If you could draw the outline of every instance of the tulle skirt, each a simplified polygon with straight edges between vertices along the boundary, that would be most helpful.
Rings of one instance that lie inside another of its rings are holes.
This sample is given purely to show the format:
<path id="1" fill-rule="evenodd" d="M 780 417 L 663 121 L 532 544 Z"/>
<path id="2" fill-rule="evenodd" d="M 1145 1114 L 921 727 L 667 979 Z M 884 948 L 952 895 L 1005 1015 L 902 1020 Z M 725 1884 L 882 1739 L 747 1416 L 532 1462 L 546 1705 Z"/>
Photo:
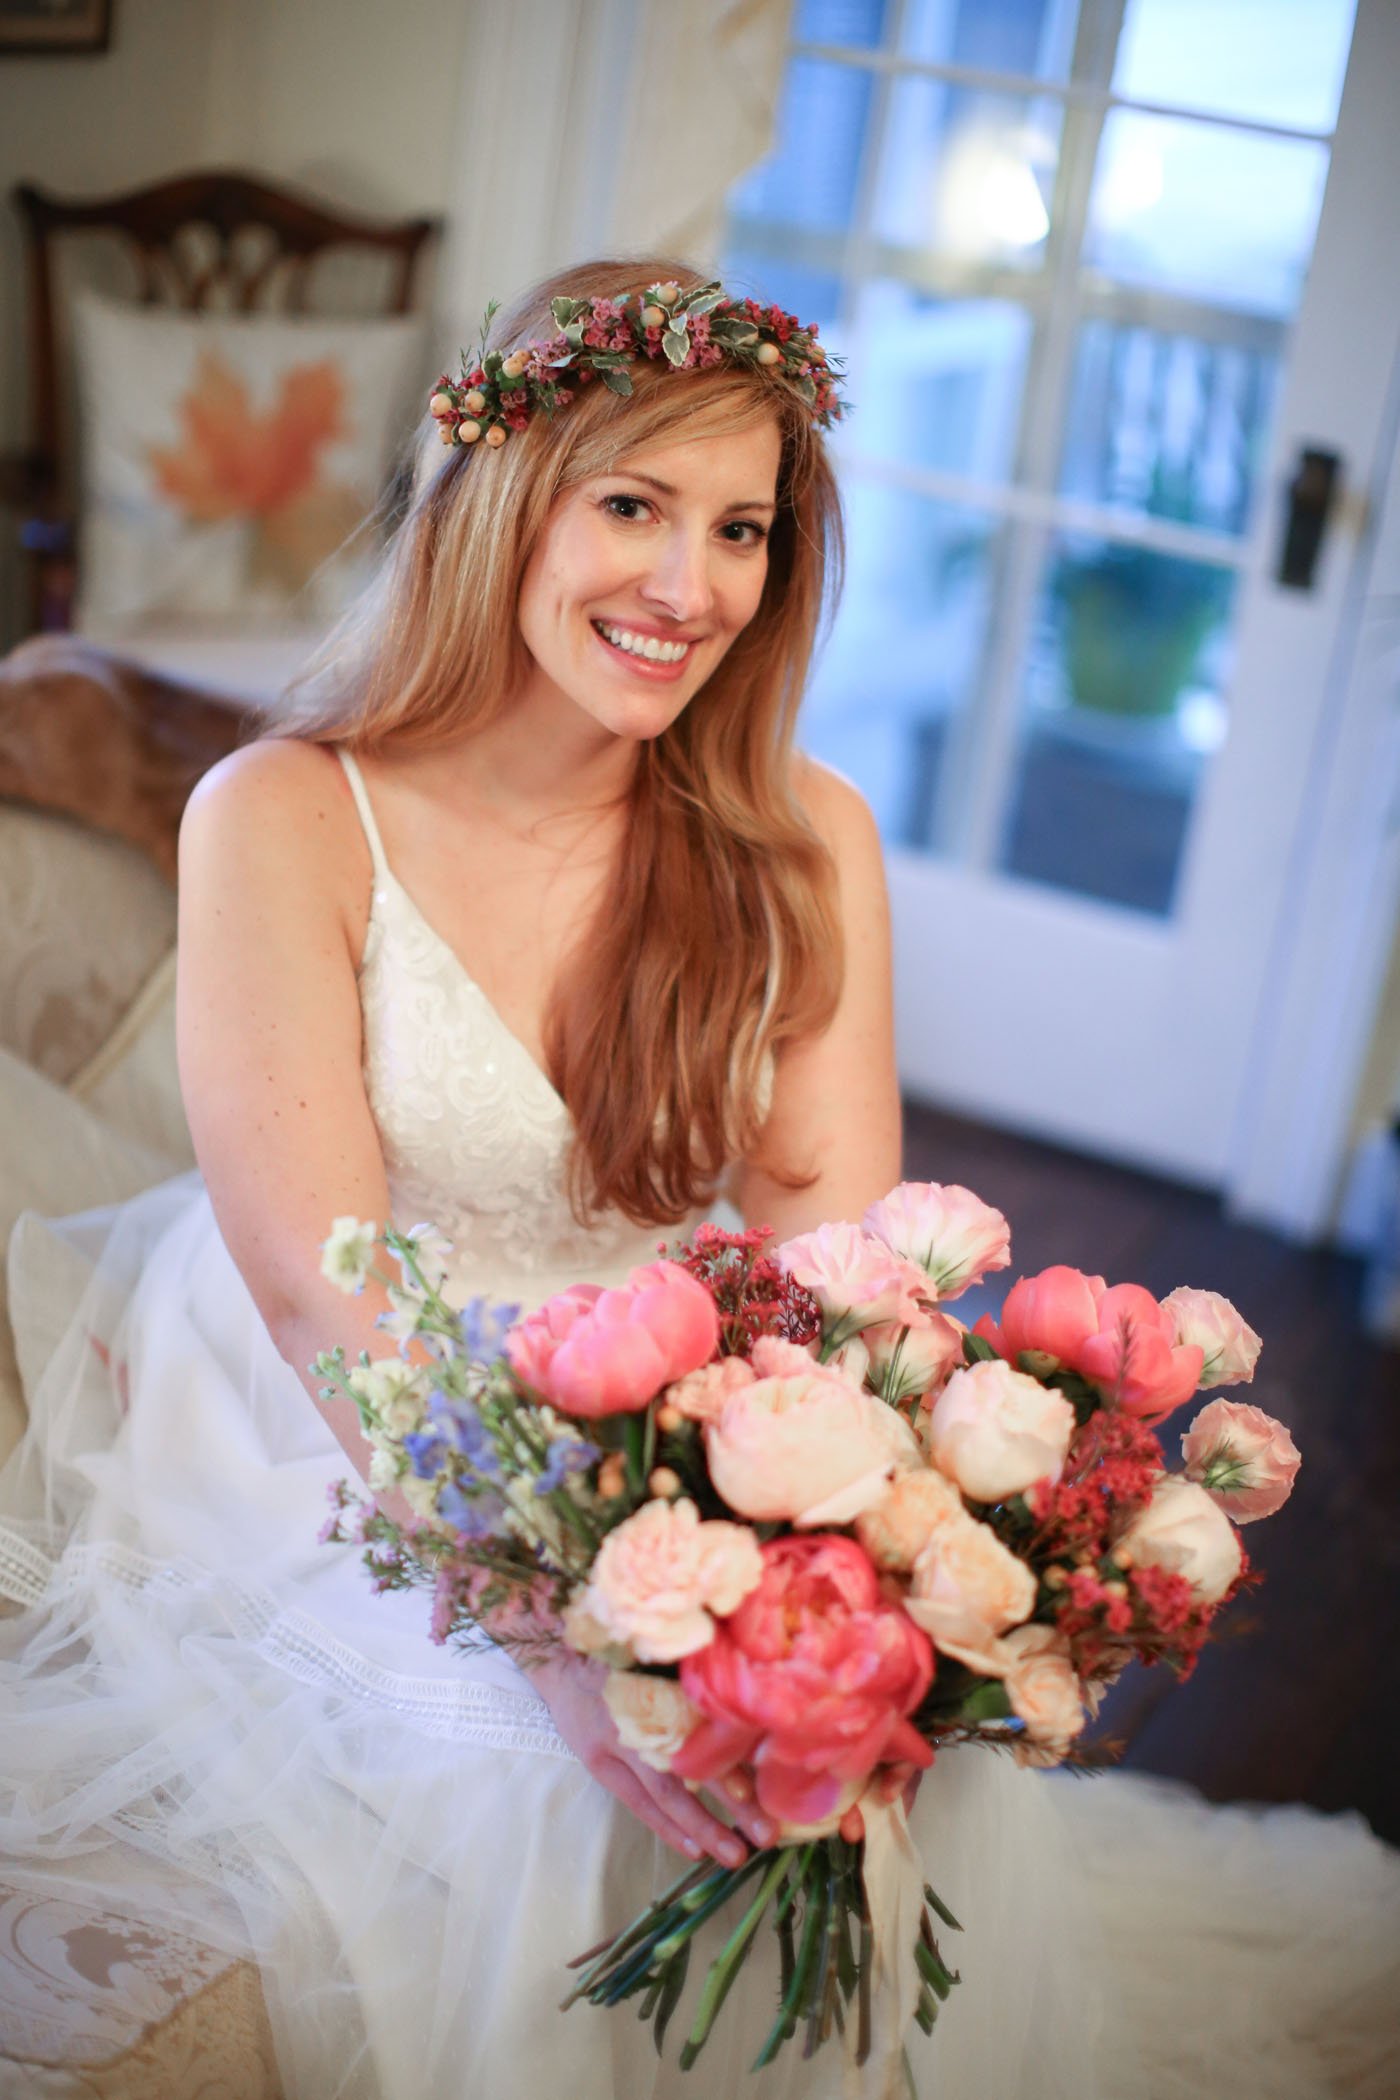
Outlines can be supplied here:
<path id="1" fill-rule="evenodd" d="M 656 2100 L 740 2091 L 760 2100 L 836 2100 L 846 2079 L 839 2042 L 805 2062 L 792 2044 L 761 2074 L 749 2072 L 778 2004 L 777 1944 L 766 1926 L 694 2070 L 675 2067 L 705 1966 L 735 1923 L 723 1912 L 706 1927 L 661 2060 L 631 2008 L 557 2007 L 574 1980 L 567 1960 L 618 1928 L 686 1866 L 595 1781 L 555 1732 L 548 1709 L 506 1654 L 435 1648 L 422 1594 L 372 1595 L 355 1549 L 315 1542 L 344 1457 L 268 1334 L 224 1246 L 199 1177 L 186 1174 L 119 1207 L 51 1225 L 25 1221 L 13 1315 L 32 1390 L 30 1436 L 0 1478 L 0 1591 L 20 1608 L 0 1621 L 0 1846 L 8 1884 L 41 1899 L 55 1885 L 129 1908 L 136 1891 L 146 1924 L 258 1962 L 287 2100 L 421 2100 L 421 2095 Z M 943 1754 L 921 1785 L 909 1825 L 928 1877 L 965 1928 L 942 1943 L 961 1977 L 930 2039 L 910 2028 L 908 2062 L 921 2100 L 1164 2100 L 1228 2092 L 1242 2100 L 1400 2093 L 1400 1859 L 1355 1816 L 1206 1806 L 1189 1788 L 1117 1774 L 1083 1780 L 1021 1771 L 1000 1755 L 967 1747 Z"/>

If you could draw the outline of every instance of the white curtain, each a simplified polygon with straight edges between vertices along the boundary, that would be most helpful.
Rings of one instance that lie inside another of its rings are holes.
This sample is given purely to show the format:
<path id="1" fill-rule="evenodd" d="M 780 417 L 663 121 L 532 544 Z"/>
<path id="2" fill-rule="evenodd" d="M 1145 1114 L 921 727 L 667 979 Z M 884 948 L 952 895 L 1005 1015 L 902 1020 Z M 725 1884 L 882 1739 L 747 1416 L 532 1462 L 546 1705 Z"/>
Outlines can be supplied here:
<path id="1" fill-rule="evenodd" d="M 438 292 L 442 340 L 450 352 L 473 346 L 488 298 L 505 299 L 543 273 L 591 254 L 671 253 L 714 268 L 726 194 L 735 180 L 770 150 L 794 0 L 474 0 L 475 21 L 468 29 L 454 152 L 448 234 Z"/>

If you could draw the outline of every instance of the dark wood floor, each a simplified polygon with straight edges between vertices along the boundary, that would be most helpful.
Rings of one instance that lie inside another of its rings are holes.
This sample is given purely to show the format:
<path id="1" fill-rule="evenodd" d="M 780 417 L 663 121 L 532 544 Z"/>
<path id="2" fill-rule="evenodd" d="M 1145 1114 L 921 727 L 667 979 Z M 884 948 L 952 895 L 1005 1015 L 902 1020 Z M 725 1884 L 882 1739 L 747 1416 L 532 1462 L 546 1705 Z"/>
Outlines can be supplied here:
<path id="1" fill-rule="evenodd" d="M 1254 1382 L 1235 1391 L 1288 1424 L 1304 1456 L 1294 1496 L 1278 1515 L 1246 1528 L 1245 1541 L 1267 1580 L 1231 1609 L 1239 1636 L 1215 1641 L 1183 1687 L 1165 1669 L 1130 1669 L 1104 1705 L 1096 1732 L 1126 1740 L 1125 1765 L 1192 1781 L 1216 1800 L 1303 1801 L 1326 1810 L 1358 1809 L 1386 1839 L 1400 1844 L 1400 1352 L 1379 1347 L 1358 1326 L 1360 1265 L 1334 1253 L 1304 1249 L 1255 1228 L 1228 1223 L 1216 1198 L 911 1104 L 906 1106 L 906 1177 L 967 1186 L 1004 1212 L 1012 1227 L 1012 1266 L 957 1303 L 960 1318 L 996 1307 L 1015 1278 L 1061 1262 L 1163 1295 L 1179 1284 L 1221 1291 L 1265 1339 Z M 1189 1404 L 1163 1433 L 1170 1460 L 1193 1411 Z"/>

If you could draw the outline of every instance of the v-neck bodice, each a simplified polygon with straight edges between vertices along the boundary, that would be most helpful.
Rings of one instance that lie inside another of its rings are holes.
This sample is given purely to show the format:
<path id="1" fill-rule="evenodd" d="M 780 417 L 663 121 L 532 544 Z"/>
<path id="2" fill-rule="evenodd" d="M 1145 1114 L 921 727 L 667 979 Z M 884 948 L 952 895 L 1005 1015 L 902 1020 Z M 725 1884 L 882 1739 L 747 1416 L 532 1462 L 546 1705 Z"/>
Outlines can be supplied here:
<path id="1" fill-rule="evenodd" d="M 709 1211 L 702 1208 L 676 1226 L 640 1228 L 618 1211 L 606 1212 L 589 1227 L 579 1227 L 566 1200 L 566 1163 L 574 1125 L 566 1105 L 541 1068 L 389 868 L 362 775 L 351 753 L 338 747 L 374 864 L 371 909 L 359 977 L 366 1091 L 384 1152 L 394 1220 L 402 1227 L 426 1220 L 440 1226 L 454 1246 L 448 1289 L 460 1298 L 480 1293 L 534 1305 L 574 1280 L 622 1281 L 631 1267 L 656 1258 L 659 1241 L 685 1236 Z"/>

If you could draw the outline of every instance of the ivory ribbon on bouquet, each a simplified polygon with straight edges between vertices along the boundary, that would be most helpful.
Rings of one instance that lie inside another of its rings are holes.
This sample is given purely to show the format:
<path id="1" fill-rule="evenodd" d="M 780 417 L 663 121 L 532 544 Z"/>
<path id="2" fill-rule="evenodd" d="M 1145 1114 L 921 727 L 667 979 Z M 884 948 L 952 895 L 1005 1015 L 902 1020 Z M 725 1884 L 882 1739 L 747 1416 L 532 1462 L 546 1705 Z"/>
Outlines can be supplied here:
<path id="1" fill-rule="evenodd" d="M 911 1838 L 903 1798 L 898 1795 L 891 1804 L 867 1796 L 860 1804 L 865 1829 L 863 1879 L 872 1932 L 871 1983 L 871 2049 L 863 2067 L 855 2062 L 857 2022 L 848 2016 L 845 2028 L 845 2100 L 900 2100 L 906 2092 L 902 2069 L 902 2050 L 919 2001 L 921 1982 L 914 1950 L 919 1934 L 925 1877 L 922 1862 Z"/>

